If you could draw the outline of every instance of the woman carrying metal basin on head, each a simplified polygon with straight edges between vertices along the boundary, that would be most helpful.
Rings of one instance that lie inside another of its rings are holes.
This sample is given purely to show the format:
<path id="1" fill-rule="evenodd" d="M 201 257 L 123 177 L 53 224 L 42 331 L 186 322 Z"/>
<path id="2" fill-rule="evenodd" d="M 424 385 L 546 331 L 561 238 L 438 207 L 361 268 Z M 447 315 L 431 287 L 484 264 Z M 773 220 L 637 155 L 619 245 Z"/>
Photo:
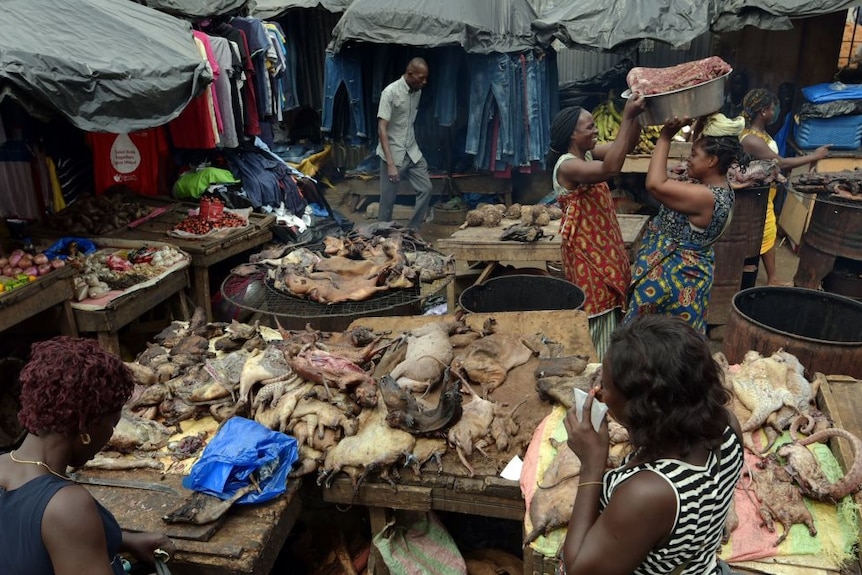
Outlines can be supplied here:
<path id="1" fill-rule="evenodd" d="M 630 277 L 630 266 L 607 180 L 620 172 L 627 154 L 633 150 L 641 133 L 636 117 L 644 110 L 644 99 L 636 94 L 626 102 L 617 139 L 610 144 L 596 145 L 598 132 L 591 112 L 579 107 L 566 108 L 558 113 L 551 126 L 551 147 L 547 163 L 554 166 L 553 175 L 554 191 L 563 213 L 561 224 L 563 270 L 566 278 L 584 291 L 586 298 L 583 309 L 590 317 L 590 332 L 598 354 L 601 358 L 624 306 Z"/>

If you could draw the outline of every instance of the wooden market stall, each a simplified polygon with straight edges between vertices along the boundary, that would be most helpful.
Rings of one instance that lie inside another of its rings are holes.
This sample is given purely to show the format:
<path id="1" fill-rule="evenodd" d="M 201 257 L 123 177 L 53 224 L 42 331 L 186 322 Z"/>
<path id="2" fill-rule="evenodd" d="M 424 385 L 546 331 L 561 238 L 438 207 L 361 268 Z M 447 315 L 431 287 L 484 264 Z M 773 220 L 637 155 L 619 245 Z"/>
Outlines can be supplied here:
<path id="1" fill-rule="evenodd" d="M 0 294 L 0 331 L 11 328 L 50 308 L 57 306 L 61 307 L 59 331 L 64 335 L 77 336 L 78 332 L 70 303 L 73 296 L 71 277 L 74 270 L 70 267 L 65 267 L 54 271 L 25 286 Z"/>
<path id="2" fill-rule="evenodd" d="M 525 505 L 518 481 L 499 477 L 500 472 L 531 436 L 536 427 L 551 409 L 551 405 L 540 399 L 536 392 L 533 372 L 537 362 L 535 358 L 509 372 L 505 383 L 494 391 L 493 400 L 510 409 L 525 401 L 511 416 L 521 429 L 505 453 L 489 446 L 488 458 L 474 451 L 471 463 L 475 467 L 476 476 L 471 476 L 451 448 L 442 457 L 442 471 L 435 472 L 433 463 L 429 463 L 420 477 L 407 470 L 402 473 L 396 487 L 377 478 L 366 478 L 356 491 L 347 477 L 335 478 L 332 485 L 323 489 L 323 501 L 347 505 L 368 506 L 372 533 L 379 533 L 390 519 L 394 510 L 423 511 L 444 511 L 523 522 Z M 539 311 L 494 313 L 472 313 L 465 316 L 465 321 L 472 329 L 480 329 L 490 318 L 496 321 L 497 333 L 540 334 L 559 345 L 565 355 L 582 355 L 596 362 L 595 350 L 590 338 L 586 313 L 574 310 L 549 312 Z M 406 331 L 429 322 L 425 317 L 379 317 L 358 319 L 349 327 L 367 327 L 379 333 Z M 389 573 L 384 564 L 372 554 L 368 572 L 377 575 Z M 525 575 L 533 574 L 525 568 Z"/>
<path id="3" fill-rule="evenodd" d="M 205 308 L 208 320 L 212 319 L 211 299 L 210 268 L 227 259 L 255 248 L 271 240 L 273 236 L 272 229 L 276 221 L 274 215 L 251 213 L 246 227 L 223 229 L 217 236 L 198 239 L 171 237 L 167 233 L 188 215 L 188 210 L 197 206 L 191 203 L 180 202 L 169 198 L 153 197 L 137 197 L 141 201 L 152 208 L 150 215 L 101 236 L 104 240 L 135 242 L 142 244 L 157 242 L 172 244 L 191 256 L 189 282 L 193 304 Z M 105 318 L 87 324 L 91 331 L 115 331 L 115 327 L 123 325 L 118 318 Z M 63 232 L 46 226 L 38 226 L 31 230 L 34 237 L 46 241 L 63 237 Z M 157 301 L 150 301 L 150 308 L 178 290 L 174 290 Z M 83 237 L 98 237 L 84 233 Z M 102 329 L 92 329 L 98 325 Z"/>

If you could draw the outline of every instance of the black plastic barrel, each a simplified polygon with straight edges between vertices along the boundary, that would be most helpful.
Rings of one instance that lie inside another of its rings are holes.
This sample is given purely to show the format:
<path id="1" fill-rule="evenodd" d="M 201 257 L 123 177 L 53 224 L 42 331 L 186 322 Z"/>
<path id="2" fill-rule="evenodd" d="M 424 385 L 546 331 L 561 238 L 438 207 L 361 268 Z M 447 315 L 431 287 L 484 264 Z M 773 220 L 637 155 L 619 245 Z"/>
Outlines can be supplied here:
<path id="1" fill-rule="evenodd" d="M 459 303 L 464 310 L 474 313 L 488 313 L 522 311 L 562 310 L 578 310 L 584 305 L 585 295 L 581 288 L 566 280 L 550 276 L 516 274 L 497 277 L 468 288 L 461 293 Z"/>
<path id="2" fill-rule="evenodd" d="M 778 287 L 757 287 L 741 291 L 734 297 L 732 310 L 723 340 L 722 352 L 732 364 L 741 362 L 747 350 L 755 350 L 765 356 L 782 349 L 796 356 L 809 372 L 846 375 L 862 379 L 862 303 L 846 297 L 810 289 Z"/>

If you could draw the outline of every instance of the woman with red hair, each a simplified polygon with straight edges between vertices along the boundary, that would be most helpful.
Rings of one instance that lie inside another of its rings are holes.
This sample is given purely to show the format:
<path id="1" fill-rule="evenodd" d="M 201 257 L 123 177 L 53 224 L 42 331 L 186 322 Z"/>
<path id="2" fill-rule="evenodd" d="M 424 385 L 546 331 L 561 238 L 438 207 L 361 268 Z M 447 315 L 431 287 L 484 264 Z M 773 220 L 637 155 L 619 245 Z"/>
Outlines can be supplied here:
<path id="1" fill-rule="evenodd" d="M 163 534 L 123 532 L 113 515 L 93 498 L 88 491 L 66 475 L 67 467 L 81 467 L 105 446 L 120 418 L 122 407 L 131 396 L 134 385 L 132 374 L 119 358 L 103 350 L 93 340 L 63 337 L 33 344 L 30 360 L 20 373 L 21 391 L 19 420 L 29 433 L 17 449 L 0 456 L 0 559 L 0 573 L 7 575 L 121 575 L 125 572 L 118 553 L 127 552 L 138 560 L 153 564 L 155 550 L 159 548 L 170 554 L 175 550 L 173 543 Z"/>

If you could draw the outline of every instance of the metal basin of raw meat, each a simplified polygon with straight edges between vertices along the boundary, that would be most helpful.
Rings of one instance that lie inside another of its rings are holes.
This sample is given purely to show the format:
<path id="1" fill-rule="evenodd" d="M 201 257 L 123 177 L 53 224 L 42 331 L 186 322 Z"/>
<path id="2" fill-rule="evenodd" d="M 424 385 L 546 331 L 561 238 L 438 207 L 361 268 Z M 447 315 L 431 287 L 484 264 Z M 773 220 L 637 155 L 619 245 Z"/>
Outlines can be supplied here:
<path id="1" fill-rule="evenodd" d="M 686 117 L 693 118 L 710 114 L 719 110 L 723 104 L 725 87 L 726 82 L 731 72 L 697 85 L 659 94 L 645 95 L 646 102 L 646 109 L 639 117 L 640 124 L 645 126 L 664 124 L 665 120 L 676 116 L 680 118 Z M 631 96 L 631 90 L 625 90 L 621 96 L 626 99 Z"/>

